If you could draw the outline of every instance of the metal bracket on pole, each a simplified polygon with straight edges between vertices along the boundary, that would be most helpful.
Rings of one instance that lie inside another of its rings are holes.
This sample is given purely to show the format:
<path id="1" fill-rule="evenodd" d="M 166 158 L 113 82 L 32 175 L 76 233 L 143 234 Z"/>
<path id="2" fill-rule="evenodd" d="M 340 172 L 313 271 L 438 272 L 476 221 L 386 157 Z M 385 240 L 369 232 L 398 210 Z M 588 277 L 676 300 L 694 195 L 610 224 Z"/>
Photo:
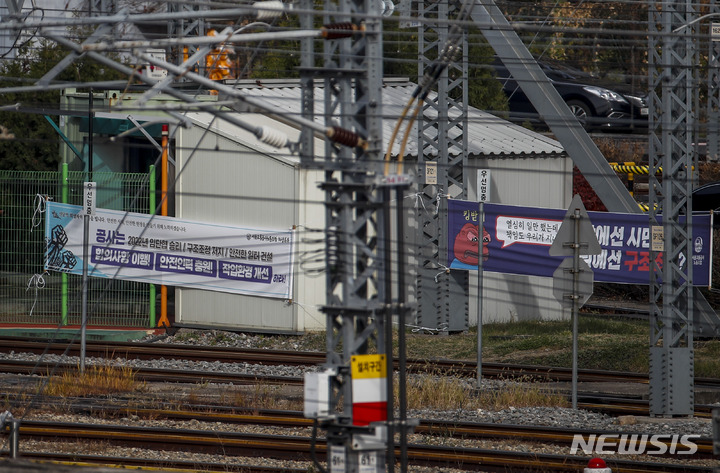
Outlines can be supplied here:
<path id="1" fill-rule="evenodd" d="M 352 448 L 357 451 L 382 450 L 387 446 L 387 433 L 388 431 L 386 423 L 371 423 L 370 426 L 372 433 L 367 434 L 363 433 L 354 434 L 352 437 Z"/>
<path id="2" fill-rule="evenodd" d="M 9 429 L 9 456 L 12 460 L 18 457 L 19 449 L 19 436 L 20 420 L 14 418 L 10 412 L 7 410 L 0 415 L 0 428 L 4 430 Z"/>
<path id="3" fill-rule="evenodd" d="M 561 304 L 572 307 L 572 408 L 577 409 L 578 334 L 578 312 L 593 292 L 593 272 L 586 262 L 579 257 L 582 255 L 601 254 L 601 247 L 598 241 L 586 210 L 579 195 L 575 195 L 551 246 L 549 250 L 549 255 L 566 257 L 553 274 L 555 296 Z"/>

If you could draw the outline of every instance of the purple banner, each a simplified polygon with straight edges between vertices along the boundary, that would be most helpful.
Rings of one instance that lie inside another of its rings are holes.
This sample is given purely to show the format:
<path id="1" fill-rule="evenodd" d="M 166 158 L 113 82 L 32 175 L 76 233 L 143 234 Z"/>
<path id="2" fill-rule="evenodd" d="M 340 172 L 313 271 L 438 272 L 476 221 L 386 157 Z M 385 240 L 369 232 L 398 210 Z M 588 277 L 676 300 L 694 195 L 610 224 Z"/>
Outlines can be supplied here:
<path id="1" fill-rule="evenodd" d="M 256 265 L 251 264 L 220 261 L 220 269 L 219 278 L 257 282 L 268 283 L 272 280 L 272 269 L 270 266 Z"/>
<path id="2" fill-rule="evenodd" d="M 104 264 L 114 266 L 119 266 L 137 268 L 151 269 L 153 265 L 153 254 L 151 253 L 120 248 L 92 246 L 91 253 L 91 262 L 97 264 Z"/>
<path id="3" fill-rule="evenodd" d="M 169 272 L 187 274 L 198 276 L 216 277 L 216 261 L 214 260 L 178 255 L 172 254 L 158 253 L 156 263 L 155 270 L 161 272 Z"/>
<path id="4" fill-rule="evenodd" d="M 485 203 L 482 245 L 483 271 L 551 277 L 563 258 L 549 256 L 548 252 L 567 210 L 513 206 Z M 650 284 L 650 236 L 649 216 L 645 214 L 629 214 L 605 212 L 588 212 L 589 216 L 602 250 L 599 255 L 582 256 L 593 271 L 595 282 L 639 284 Z M 448 204 L 448 267 L 456 269 L 477 270 L 478 258 L 478 224 L 479 218 L 478 203 L 451 199 Z M 694 213 L 693 218 L 693 254 L 689 256 L 693 266 L 693 286 L 711 286 L 712 216 L 708 213 Z M 663 253 L 657 253 L 658 263 L 662 266 Z"/>

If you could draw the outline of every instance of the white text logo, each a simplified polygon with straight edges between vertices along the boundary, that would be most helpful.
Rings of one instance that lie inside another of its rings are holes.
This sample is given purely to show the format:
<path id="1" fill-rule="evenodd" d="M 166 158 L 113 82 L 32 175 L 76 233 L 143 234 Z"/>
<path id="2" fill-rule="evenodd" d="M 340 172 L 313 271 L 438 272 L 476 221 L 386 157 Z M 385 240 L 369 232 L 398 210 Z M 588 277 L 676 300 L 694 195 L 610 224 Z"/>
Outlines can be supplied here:
<path id="1" fill-rule="evenodd" d="M 668 454 L 690 455 L 696 453 L 698 449 L 697 444 L 690 439 L 700 437 L 700 435 L 656 434 L 652 435 L 638 434 L 604 434 L 600 435 L 592 434 L 586 437 L 581 434 L 575 434 L 573 440 L 571 448 L 571 454 L 577 454 L 579 450 L 586 454 L 642 454 L 657 455 Z"/>

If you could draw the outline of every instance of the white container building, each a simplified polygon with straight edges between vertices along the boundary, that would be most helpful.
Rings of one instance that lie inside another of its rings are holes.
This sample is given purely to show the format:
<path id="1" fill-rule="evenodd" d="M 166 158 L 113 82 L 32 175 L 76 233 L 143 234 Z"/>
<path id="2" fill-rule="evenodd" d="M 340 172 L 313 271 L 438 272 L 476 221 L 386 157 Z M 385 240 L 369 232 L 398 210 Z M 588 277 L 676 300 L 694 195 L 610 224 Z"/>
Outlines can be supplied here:
<path id="1" fill-rule="evenodd" d="M 175 323 L 179 326 L 280 333 L 298 333 L 325 329 L 326 321 L 320 307 L 325 304 L 324 228 L 325 224 L 324 193 L 317 185 L 323 180 L 323 172 L 301 166 L 297 155 L 262 143 L 246 130 L 202 112 L 184 113 L 187 126 L 178 128 L 173 135 L 172 156 L 175 164 L 174 215 L 181 219 L 254 228 L 296 229 L 297 241 L 292 299 L 284 300 L 181 288 L 175 288 Z M 469 199 L 476 198 L 477 169 L 492 169 L 490 202 L 565 209 L 572 198 L 572 162 L 557 141 L 471 107 L 469 111 L 469 167 L 465 171 Z M 501 321 L 567 318 L 568 314 L 552 296 L 552 279 L 485 272 L 483 321 Z M 297 80 L 266 80 L 261 84 L 239 81 L 237 85 L 249 95 L 271 103 L 279 115 L 300 112 L 300 86 Z M 404 80 L 389 80 L 383 88 L 384 138 L 386 147 L 397 117 L 417 85 Z M 264 114 L 237 113 L 237 117 L 254 125 L 267 125 L 284 132 L 293 140 L 299 136 L 299 129 Z M 109 170 L 128 170 L 128 157 L 109 144 L 104 147 L 99 139 L 96 155 L 107 152 L 106 157 L 97 157 Z M 66 106 L 79 110 L 87 103 L 87 93 L 68 90 L 63 97 Z M 412 132 L 404 158 L 410 171 L 417 160 L 417 132 Z M 468 325 L 477 324 L 477 292 L 471 275 Z M 81 118 L 68 119 L 65 128 L 68 137 L 82 141 Z M 132 113 L 112 111 L 97 116 L 102 119 L 126 121 Z M 118 93 L 106 92 L 103 99 L 95 98 L 96 106 L 117 104 Z M 135 95 L 123 94 L 123 108 L 131 108 Z M 414 216 L 413 202 L 407 198 L 408 215 Z M 318 139 L 315 152 L 322 152 L 325 145 Z M 176 101 L 160 95 L 155 101 Z M 406 230 L 409 246 L 414 236 Z M 218 100 L 213 96 L 205 96 L 203 100 Z M 154 117 L 142 116 L 143 120 L 152 121 Z M 66 161 L 78 160 L 69 154 Z"/>

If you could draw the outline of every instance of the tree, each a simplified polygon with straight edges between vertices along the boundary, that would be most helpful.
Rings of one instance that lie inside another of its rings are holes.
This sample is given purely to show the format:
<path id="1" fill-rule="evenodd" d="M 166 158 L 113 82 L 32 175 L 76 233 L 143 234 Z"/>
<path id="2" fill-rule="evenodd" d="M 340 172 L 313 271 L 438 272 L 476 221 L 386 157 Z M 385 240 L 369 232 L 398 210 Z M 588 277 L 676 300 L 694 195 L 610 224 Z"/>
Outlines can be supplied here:
<path id="1" fill-rule="evenodd" d="M 502 90 L 502 85 L 495 79 L 493 70 L 487 66 L 493 62 L 493 51 L 477 29 L 471 28 L 467 34 L 468 50 L 468 104 L 473 107 L 492 112 L 502 112 L 508 110 L 507 99 Z M 397 22 L 389 22 L 385 21 L 383 41 L 384 49 L 384 71 L 386 77 L 407 77 L 415 83 L 418 79 L 418 39 L 417 28 L 403 29 L 399 28 Z M 451 70 L 450 75 L 452 80 L 457 71 Z M 429 31 L 425 34 L 434 35 L 433 31 Z M 461 97 L 452 97 L 458 99 Z"/>
<path id="2" fill-rule="evenodd" d="M 598 1 L 580 2 L 569 0 L 562 0 L 551 4 L 528 1 L 505 2 L 502 6 L 510 21 L 537 26 L 537 31 L 529 31 L 525 41 L 533 55 L 538 58 L 554 59 L 564 64 L 613 81 L 625 82 L 644 92 L 647 73 L 647 36 L 641 33 L 647 29 L 648 12 L 647 4 L 628 2 L 602 2 Z"/>
<path id="3" fill-rule="evenodd" d="M 0 170 L 57 170 L 60 159 L 57 134 L 45 117 L 47 116 L 57 122 L 60 96 L 60 91 L 24 92 L 0 93 L 0 107 L 14 108 L 18 111 L 0 110 Z M 68 51 L 54 43 L 44 40 L 24 47 L 17 51 L 16 58 L 0 66 L 0 88 L 15 87 L 32 84 L 47 73 L 55 64 L 68 55 Z M 100 64 L 88 59 L 80 58 L 64 69 L 56 78 L 56 82 L 66 82 L 69 87 L 85 82 L 123 79 L 122 75 L 115 70 L 107 69 Z"/>

